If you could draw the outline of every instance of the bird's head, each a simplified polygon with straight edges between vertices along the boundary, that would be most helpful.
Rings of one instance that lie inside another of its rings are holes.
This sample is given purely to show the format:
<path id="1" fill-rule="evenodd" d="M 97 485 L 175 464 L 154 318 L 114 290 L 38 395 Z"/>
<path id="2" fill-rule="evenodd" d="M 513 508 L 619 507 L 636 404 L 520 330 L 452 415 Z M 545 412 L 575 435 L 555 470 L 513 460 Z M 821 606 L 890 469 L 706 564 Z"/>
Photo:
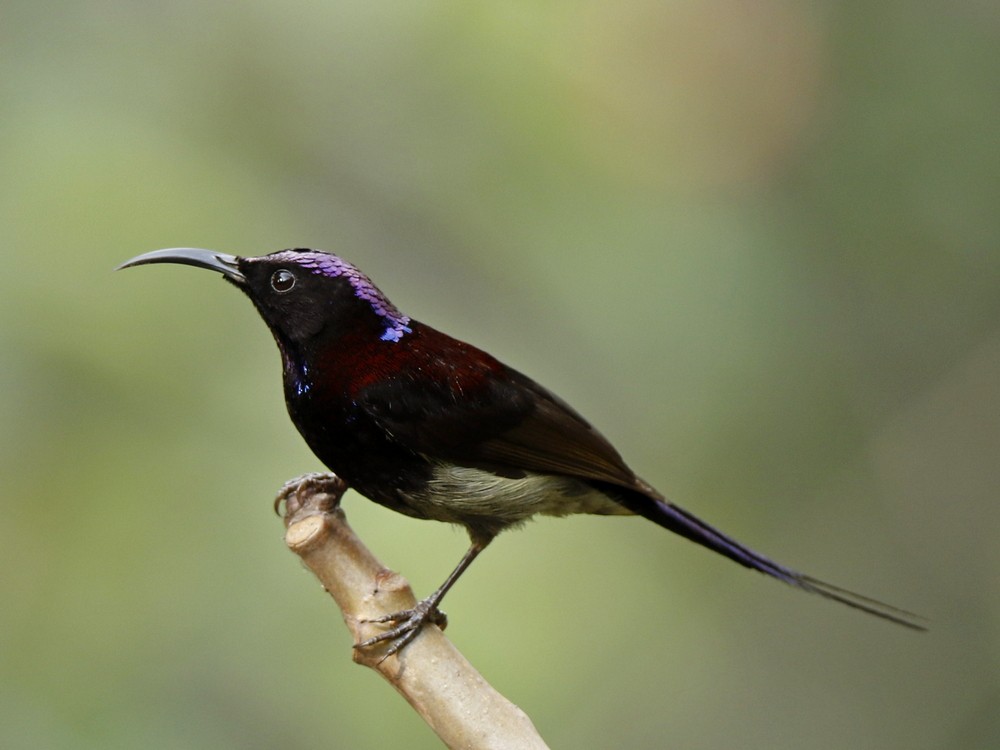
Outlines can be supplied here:
<path id="1" fill-rule="evenodd" d="M 286 344 L 298 348 L 320 338 L 337 337 L 347 332 L 370 329 L 373 335 L 384 341 L 395 342 L 411 331 L 409 318 L 401 314 L 373 283 L 356 267 L 333 254 L 311 249 L 289 249 L 258 257 L 241 257 L 197 248 L 173 248 L 145 253 L 123 263 L 119 268 L 156 263 L 184 264 L 216 271 L 248 295 L 284 350 Z"/>

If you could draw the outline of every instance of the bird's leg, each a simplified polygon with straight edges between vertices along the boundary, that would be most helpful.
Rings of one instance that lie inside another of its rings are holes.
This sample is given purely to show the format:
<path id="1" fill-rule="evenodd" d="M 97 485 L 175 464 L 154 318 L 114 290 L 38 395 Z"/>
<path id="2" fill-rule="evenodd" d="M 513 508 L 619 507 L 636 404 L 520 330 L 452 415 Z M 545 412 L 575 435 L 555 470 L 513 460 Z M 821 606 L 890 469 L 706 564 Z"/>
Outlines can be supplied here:
<path id="1" fill-rule="evenodd" d="M 428 597 L 420 601 L 411 609 L 401 611 L 364 621 L 376 623 L 394 623 L 395 627 L 359 643 L 355 644 L 355 648 L 365 648 L 383 642 L 391 642 L 382 658 L 384 659 L 398 652 L 416 637 L 425 624 L 434 623 L 443 629 L 447 623 L 447 618 L 437 607 L 447 592 L 491 540 L 474 538 L 472 544 L 459 563 L 439 588 Z"/>

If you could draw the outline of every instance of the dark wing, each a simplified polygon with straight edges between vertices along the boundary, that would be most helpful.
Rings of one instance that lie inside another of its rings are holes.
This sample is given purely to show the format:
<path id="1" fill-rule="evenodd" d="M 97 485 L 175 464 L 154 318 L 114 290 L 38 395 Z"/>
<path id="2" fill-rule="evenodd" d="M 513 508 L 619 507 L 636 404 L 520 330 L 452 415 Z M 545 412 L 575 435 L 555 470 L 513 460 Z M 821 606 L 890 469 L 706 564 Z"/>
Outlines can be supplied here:
<path id="1" fill-rule="evenodd" d="M 358 403 L 394 439 L 411 451 L 460 464 L 485 468 L 501 473 L 531 471 L 566 475 L 645 491 L 645 485 L 638 480 L 610 443 L 570 406 L 523 374 L 509 368 L 483 352 L 422 325 L 413 341 L 402 340 L 407 367 L 398 369 L 393 378 L 375 380 L 358 394 Z"/>
<path id="2" fill-rule="evenodd" d="M 531 405 L 517 424 L 483 441 L 477 449 L 484 460 L 535 471 L 563 474 L 585 479 L 601 481 L 637 489 L 637 479 L 615 448 L 587 421 L 558 397 L 516 371 L 507 370 L 504 386 L 527 394 Z"/>

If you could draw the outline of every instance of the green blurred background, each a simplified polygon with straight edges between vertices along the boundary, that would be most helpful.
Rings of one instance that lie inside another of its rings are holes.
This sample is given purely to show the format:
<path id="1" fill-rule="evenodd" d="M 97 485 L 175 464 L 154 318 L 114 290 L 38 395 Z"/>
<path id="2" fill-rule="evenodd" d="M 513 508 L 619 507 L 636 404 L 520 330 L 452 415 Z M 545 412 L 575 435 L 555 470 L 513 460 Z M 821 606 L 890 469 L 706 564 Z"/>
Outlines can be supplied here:
<path id="1" fill-rule="evenodd" d="M 933 631 L 919 636 L 762 579 L 637 519 L 544 519 L 498 540 L 447 599 L 451 637 L 491 682 L 528 712 L 553 748 L 994 748 L 1000 745 L 1000 211 L 1000 6 L 986 2 L 523 2 L 6 2 L 0 27 L 0 445 L 0 746 L 7 748 L 438 748 L 438 742 L 387 685 L 350 661 L 350 641 L 333 605 L 285 547 L 270 501 L 284 479 L 319 468 L 285 417 L 275 347 L 248 302 L 212 274 L 174 266 L 110 272 L 118 262 L 149 249 L 189 244 L 252 256 L 295 245 L 333 249 L 364 268 L 405 312 L 485 348 L 554 389 L 595 422 L 640 473 L 686 507 L 789 565 L 929 615 Z M 462 531 L 404 518 L 349 494 L 348 518 L 377 554 L 426 593 L 439 583 L 467 545 Z"/>

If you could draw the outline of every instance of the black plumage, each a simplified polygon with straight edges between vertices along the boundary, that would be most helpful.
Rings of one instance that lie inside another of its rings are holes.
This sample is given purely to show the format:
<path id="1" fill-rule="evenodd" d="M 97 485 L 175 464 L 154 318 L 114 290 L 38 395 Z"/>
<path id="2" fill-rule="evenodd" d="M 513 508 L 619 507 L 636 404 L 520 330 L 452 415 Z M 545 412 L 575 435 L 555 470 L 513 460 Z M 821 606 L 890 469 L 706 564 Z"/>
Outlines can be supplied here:
<path id="1" fill-rule="evenodd" d="M 394 626 L 359 647 L 389 640 L 389 654 L 404 646 L 427 621 L 436 619 L 439 601 L 465 568 L 498 533 L 537 514 L 592 513 L 610 515 L 637 514 L 747 567 L 906 627 L 924 629 L 914 615 L 802 574 L 771 561 L 670 502 L 629 468 L 614 447 L 570 406 L 531 379 L 476 348 L 403 315 L 364 274 L 336 255 L 305 249 L 287 250 L 251 259 L 188 248 L 154 251 L 130 260 L 121 267 L 163 262 L 182 263 L 218 271 L 251 299 L 274 336 L 282 356 L 285 397 L 291 419 L 316 456 L 351 487 L 373 501 L 410 516 L 462 524 L 470 534 L 472 546 L 442 586 L 413 610 L 385 619 Z"/>

